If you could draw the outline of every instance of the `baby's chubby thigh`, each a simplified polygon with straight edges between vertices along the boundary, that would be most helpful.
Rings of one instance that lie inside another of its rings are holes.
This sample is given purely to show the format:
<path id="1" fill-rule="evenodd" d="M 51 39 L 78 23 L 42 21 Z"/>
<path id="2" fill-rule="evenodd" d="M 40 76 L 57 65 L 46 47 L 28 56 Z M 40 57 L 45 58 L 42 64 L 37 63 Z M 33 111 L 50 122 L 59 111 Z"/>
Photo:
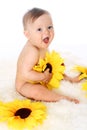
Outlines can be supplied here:
<path id="1" fill-rule="evenodd" d="M 41 98 L 42 94 L 40 93 L 43 93 L 43 90 L 45 87 L 38 83 L 35 84 L 31 83 L 27 83 L 29 82 L 25 83 L 22 87 L 21 85 L 20 93 L 24 96 L 28 98 L 39 100 L 41 100 L 38 98 Z"/>

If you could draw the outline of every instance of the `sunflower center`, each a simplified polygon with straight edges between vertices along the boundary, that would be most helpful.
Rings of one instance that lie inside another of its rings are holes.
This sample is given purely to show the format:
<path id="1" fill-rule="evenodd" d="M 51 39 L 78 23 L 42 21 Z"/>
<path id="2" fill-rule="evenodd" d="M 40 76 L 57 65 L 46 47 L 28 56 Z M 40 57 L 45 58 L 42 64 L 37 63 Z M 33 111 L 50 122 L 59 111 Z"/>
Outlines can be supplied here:
<path id="1" fill-rule="evenodd" d="M 49 62 L 48 64 L 47 62 L 45 70 L 49 68 L 49 71 L 51 74 L 52 70 L 52 66 Z"/>
<path id="2" fill-rule="evenodd" d="M 30 109 L 26 108 L 20 108 L 22 109 L 18 109 L 15 114 L 15 116 L 20 116 L 20 118 L 24 119 L 28 117 L 32 111 Z"/>
<path id="3" fill-rule="evenodd" d="M 65 66 L 63 62 L 61 65 L 64 66 Z"/>

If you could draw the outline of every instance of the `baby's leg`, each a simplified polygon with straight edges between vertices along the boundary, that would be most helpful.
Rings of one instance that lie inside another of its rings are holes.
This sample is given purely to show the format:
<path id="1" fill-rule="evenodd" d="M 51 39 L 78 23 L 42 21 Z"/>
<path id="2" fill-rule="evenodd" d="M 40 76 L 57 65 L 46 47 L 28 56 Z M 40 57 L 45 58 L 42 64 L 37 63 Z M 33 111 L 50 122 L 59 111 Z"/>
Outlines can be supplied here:
<path id="1" fill-rule="evenodd" d="M 25 85 L 21 87 L 19 93 L 20 93 L 24 96 L 28 98 L 34 99 L 35 100 L 42 101 L 53 102 L 58 101 L 62 99 L 64 99 L 68 100 L 72 102 L 79 103 L 79 101 L 77 99 L 62 95 L 57 93 L 53 91 L 48 90 L 45 86 L 43 86 L 40 84 L 34 84 L 26 83 Z"/>

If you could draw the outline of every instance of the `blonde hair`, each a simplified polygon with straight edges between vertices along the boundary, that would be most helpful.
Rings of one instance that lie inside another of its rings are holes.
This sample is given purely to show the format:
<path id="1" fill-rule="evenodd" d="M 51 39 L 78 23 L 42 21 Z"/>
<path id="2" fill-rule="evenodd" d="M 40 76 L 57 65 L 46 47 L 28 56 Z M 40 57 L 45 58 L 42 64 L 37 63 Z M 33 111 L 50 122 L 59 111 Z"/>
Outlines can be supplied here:
<path id="1" fill-rule="evenodd" d="M 23 26 L 25 31 L 27 29 L 27 25 L 30 23 L 32 23 L 38 18 L 42 15 L 47 14 L 49 14 L 49 12 L 43 9 L 37 8 L 31 8 L 33 9 L 29 10 L 24 14 L 23 19 Z"/>

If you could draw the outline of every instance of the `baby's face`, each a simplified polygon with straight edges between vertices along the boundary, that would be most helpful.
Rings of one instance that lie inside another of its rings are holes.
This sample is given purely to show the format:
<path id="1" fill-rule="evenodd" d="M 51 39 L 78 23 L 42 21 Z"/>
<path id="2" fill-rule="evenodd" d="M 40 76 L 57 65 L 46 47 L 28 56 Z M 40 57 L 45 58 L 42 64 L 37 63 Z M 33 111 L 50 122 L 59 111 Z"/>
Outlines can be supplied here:
<path id="1" fill-rule="evenodd" d="M 47 48 L 53 39 L 54 35 L 54 30 L 52 20 L 50 16 L 51 15 L 45 14 L 41 16 L 32 23 L 29 24 L 29 31 L 28 29 L 29 33 L 29 42 L 33 45 L 39 48 Z"/>

